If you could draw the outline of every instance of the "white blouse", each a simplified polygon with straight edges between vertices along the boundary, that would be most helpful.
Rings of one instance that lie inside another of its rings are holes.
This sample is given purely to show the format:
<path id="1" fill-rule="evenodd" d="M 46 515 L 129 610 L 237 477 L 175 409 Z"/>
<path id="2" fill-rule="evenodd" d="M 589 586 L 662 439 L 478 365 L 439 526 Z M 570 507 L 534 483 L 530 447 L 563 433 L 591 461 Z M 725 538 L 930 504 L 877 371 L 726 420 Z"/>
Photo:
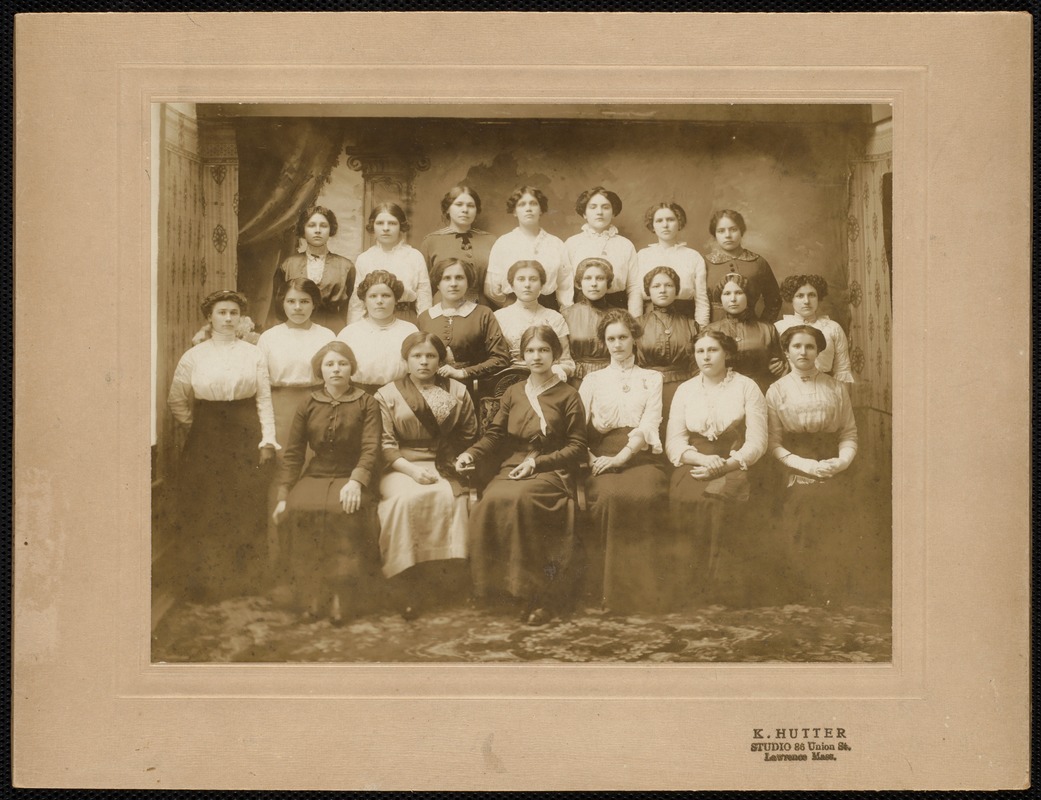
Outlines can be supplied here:
<path id="1" fill-rule="evenodd" d="M 307 329 L 290 327 L 284 323 L 267 330 L 260 335 L 257 345 L 266 357 L 270 382 L 273 387 L 292 386 L 310 386 L 321 382 L 312 374 L 311 359 L 320 348 L 336 338 L 335 333 L 329 329 L 314 323 Z"/>
<path id="2" fill-rule="evenodd" d="M 661 373 L 636 366 L 634 361 L 627 367 L 623 367 L 612 361 L 608 366 L 585 376 L 579 390 L 589 421 L 598 432 L 605 433 L 621 427 L 631 427 L 640 432 L 654 454 L 660 454 L 662 450 L 659 429 L 662 418 L 662 393 L 663 383 Z"/>
<path id="3" fill-rule="evenodd" d="M 812 323 L 805 323 L 803 319 L 796 315 L 785 315 L 774 324 L 779 334 L 791 327 L 802 324 L 809 324 L 821 331 L 825 335 L 826 347 L 816 358 L 815 365 L 818 370 L 846 383 L 854 383 L 847 338 L 840 324 L 826 316 L 820 316 Z"/>
<path id="4" fill-rule="evenodd" d="M 519 301 L 494 312 L 510 351 L 511 359 L 515 365 L 523 365 L 523 357 L 520 351 L 520 341 L 524 332 L 533 325 L 547 325 L 552 328 L 561 341 L 563 351 L 561 356 L 554 365 L 556 373 L 558 367 L 563 371 L 565 380 L 574 374 L 576 367 L 570 352 L 569 337 L 569 329 L 563 316 L 558 312 L 539 305 L 533 313 L 525 309 Z"/>
<path id="5" fill-rule="evenodd" d="M 542 265 L 546 273 L 546 280 L 541 290 L 542 296 L 555 294 L 560 308 L 572 305 L 574 296 L 573 271 L 568 270 L 568 262 L 564 242 L 557 237 L 541 229 L 536 237 L 531 237 L 519 227 L 497 239 L 491 247 L 485 281 L 485 294 L 497 303 L 514 292 L 507 279 L 509 268 L 519 260 L 536 260 Z"/>
<path id="6" fill-rule="evenodd" d="M 596 233 L 585 223 L 581 232 L 567 239 L 565 245 L 570 273 L 574 275 L 578 264 L 584 259 L 594 257 L 607 259 L 613 267 L 614 277 L 607 293 L 626 292 L 628 310 L 635 318 L 643 314 L 643 288 L 639 278 L 639 266 L 636 250 L 631 241 L 618 233 L 617 228 L 612 225 L 603 233 Z"/>
<path id="7" fill-rule="evenodd" d="M 668 246 L 659 242 L 643 248 L 637 254 L 639 283 L 645 301 L 649 301 L 649 297 L 644 290 L 644 277 L 657 266 L 667 266 L 675 270 L 681 280 L 676 299 L 685 300 L 695 299 L 695 319 L 701 327 L 707 325 L 710 320 L 711 309 L 707 286 L 707 269 L 705 260 L 699 252 L 689 247 L 684 243 Z"/>
<path id="8" fill-rule="evenodd" d="M 211 338 L 191 348 L 181 357 L 175 370 L 167 402 L 174 417 L 183 424 L 191 425 L 193 399 L 208 401 L 234 401 L 255 397 L 262 434 L 260 447 L 270 445 L 280 450 L 275 437 L 274 417 L 266 358 L 257 346 L 233 337 L 215 334 Z"/>
<path id="9" fill-rule="evenodd" d="M 402 240 L 391 251 L 385 251 L 377 244 L 360 254 L 356 260 L 355 292 L 349 300 L 347 318 L 348 324 L 359 321 L 365 314 L 364 300 L 358 296 L 357 289 L 368 274 L 377 270 L 386 270 L 395 275 L 405 286 L 400 302 L 415 302 L 418 315 L 432 306 L 432 291 L 425 260 L 420 251 L 412 247 Z"/>
<path id="10" fill-rule="evenodd" d="M 680 385 L 673 399 L 666 434 L 666 454 L 675 466 L 681 466 L 683 453 L 692 448 L 689 442 L 689 433 L 696 433 L 713 441 L 733 424 L 745 420 L 744 445 L 732 455 L 745 466 L 750 466 L 760 459 L 766 451 L 768 438 L 767 425 L 767 405 L 764 396 L 754 381 L 728 368 L 726 376 L 719 384 L 713 385 L 704 380 L 703 375 L 698 375 Z"/>
<path id="11" fill-rule="evenodd" d="M 770 386 L 767 393 L 767 401 L 770 424 L 769 443 L 771 453 L 780 459 L 789 452 L 782 446 L 784 432 L 801 433 L 817 433 L 821 432 L 838 433 L 839 444 L 835 454 L 845 449 L 857 450 L 858 436 L 851 400 L 845 384 L 819 371 L 814 375 L 806 376 L 805 380 L 799 374 L 792 372 L 779 379 Z"/>
<path id="12" fill-rule="evenodd" d="M 345 327 L 337 337 L 351 348 L 358 363 L 358 370 L 351 378 L 353 383 L 381 386 L 404 377 L 407 373 L 407 365 L 401 354 L 402 343 L 412 333 L 418 331 L 417 327 L 408 321 L 397 319 L 390 325 L 381 328 L 367 316 Z"/>

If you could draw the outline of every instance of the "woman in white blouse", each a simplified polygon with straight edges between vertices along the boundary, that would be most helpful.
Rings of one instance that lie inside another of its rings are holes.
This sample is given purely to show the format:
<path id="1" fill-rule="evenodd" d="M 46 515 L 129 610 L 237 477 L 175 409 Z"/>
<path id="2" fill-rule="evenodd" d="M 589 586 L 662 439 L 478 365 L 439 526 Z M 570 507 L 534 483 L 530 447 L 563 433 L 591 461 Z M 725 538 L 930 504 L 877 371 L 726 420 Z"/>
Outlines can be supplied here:
<path id="1" fill-rule="evenodd" d="M 507 273 L 510 267 L 520 261 L 536 261 L 540 263 L 546 276 L 541 290 L 540 303 L 557 311 L 573 303 L 573 271 L 569 270 L 565 247 L 562 240 L 541 228 L 540 219 L 549 209 L 548 200 L 542 191 L 533 186 L 521 186 L 513 191 L 506 201 L 506 213 L 516 217 L 518 224 L 514 230 L 500 237 L 491 247 L 484 287 L 486 297 L 497 307 L 507 305 L 513 292 Z"/>
<path id="2" fill-rule="evenodd" d="M 725 549 L 736 558 L 747 538 L 745 509 L 750 493 L 749 469 L 765 454 L 767 445 L 767 403 L 755 382 L 727 367 L 727 361 L 737 355 L 737 343 L 723 331 L 707 330 L 700 333 L 693 349 L 700 373 L 680 386 L 673 399 L 667 429 L 666 452 L 674 468 L 670 486 L 670 515 L 678 549 L 677 560 L 689 589 L 685 595 L 714 600 L 747 593 L 755 577 L 747 573 L 729 576 L 720 564 L 734 561 L 720 553 Z"/>
<path id="3" fill-rule="evenodd" d="M 779 334 L 796 325 L 810 324 L 823 333 L 826 345 L 817 355 L 816 369 L 846 383 L 853 383 L 848 341 L 841 326 L 826 315 L 818 314 L 819 302 L 828 296 L 828 285 L 825 279 L 818 274 L 788 276 L 782 283 L 780 290 L 783 300 L 792 304 L 795 315 L 785 315 L 774 324 Z"/>
<path id="4" fill-rule="evenodd" d="M 211 325 L 212 337 L 186 351 L 176 368 L 166 404 L 177 421 L 188 429 L 176 483 L 178 502 L 177 538 L 182 557 L 182 588 L 190 599 L 205 600 L 257 591 L 264 563 L 266 469 L 259 469 L 272 461 L 277 447 L 267 363 L 259 348 L 236 337 L 236 328 L 248 305 L 245 297 L 237 292 L 225 289 L 211 294 L 202 302 L 202 312 Z"/>
<path id="5" fill-rule="evenodd" d="M 613 221 L 622 211 L 622 202 L 618 195 L 602 186 L 597 186 L 583 192 L 577 199 L 575 208 L 578 215 L 585 220 L 580 232 L 565 241 L 569 270 L 586 258 L 603 258 L 610 262 L 613 268 L 614 278 L 607 295 L 609 306 L 627 309 L 632 316 L 639 317 L 643 312 L 643 290 L 640 279 L 637 253 L 631 241 L 618 233 Z"/>
<path id="6" fill-rule="evenodd" d="M 415 324 L 419 314 L 432 306 L 432 291 L 426 263 L 422 253 L 405 242 L 405 234 L 411 229 L 404 210 L 397 203 L 382 203 L 375 206 L 370 213 L 365 229 L 375 235 L 376 243 L 357 257 L 356 264 L 356 278 L 359 283 L 370 273 L 376 270 L 383 270 L 392 273 L 401 281 L 403 289 L 398 301 L 398 316 Z M 365 313 L 363 298 L 359 291 L 349 302 L 347 320 L 348 324 L 359 321 Z"/>
<path id="7" fill-rule="evenodd" d="M 663 564 L 658 560 L 661 532 L 667 529 L 664 511 L 668 488 L 659 433 L 662 412 L 662 374 L 636 365 L 635 343 L 640 334 L 640 324 L 626 311 L 615 309 L 607 311 L 598 326 L 597 335 L 611 357 L 609 365 L 587 375 L 578 390 L 586 411 L 591 476 L 587 482 L 588 513 L 595 525 L 603 556 L 601 605 L 616 610 L 657 607 Z"/>
<path id="8" fill-rule="evenodd" d="M 515 302 L 494 312 L 496 319 L 508 345 L 513 366 L 525 366 L 520 344 L 524 332 L 533 326 L 546 325 L 552 328 L 560 341 L 562 352 L 551 370 L 562 380 L 566 380 L 575 374 L 576 366 L 570 352 L 568 325 L 561 314 L 540 304 L 539 297 L 546 280 L 546 272 L 539 261 L 517 261 L 508 270 L 507 277 L 516 298 Z"/>
<path id="9" fill-rule="evenodd" d="M 352 377 L 353 384 L 372 395 L 382 386 L 404 377 L 408 372 L 401 354 L 401 346 L 407 336 L 417 331 L 416 325 L 397 317 L 397 308 L 404 291 L 402 283 L 394 274 L 383 270 L 377 270 L 366 275 L 359 285 L 357 292 L 366 314 L 358 321 L 347 325 L 336 338 L 349 345 L 357 361 L 357 367 Z"/>
<path id="10" fill-rule="evenodd" d="M 647 274 L 656 267 L 667 266 L 673 269 L 679 277 L 680 283 L 674 303 L 674 310 L 694 319 L 703 328 L 710 320 L 711 308 L 707 285 L 705 260 L 699 252 L 678 241 L 680 231 L 686 227 L 687 219 L 684 209 L 676 203 L 660 203 L 649 208 L 645 215 L 645 226 L 657 236 L 657 242 L 642 249 L 637 253 L 641 286 Z M 644 295 L 644 312 L 649 313 L 653 308 L 650 297 L 645 290 Z"/>

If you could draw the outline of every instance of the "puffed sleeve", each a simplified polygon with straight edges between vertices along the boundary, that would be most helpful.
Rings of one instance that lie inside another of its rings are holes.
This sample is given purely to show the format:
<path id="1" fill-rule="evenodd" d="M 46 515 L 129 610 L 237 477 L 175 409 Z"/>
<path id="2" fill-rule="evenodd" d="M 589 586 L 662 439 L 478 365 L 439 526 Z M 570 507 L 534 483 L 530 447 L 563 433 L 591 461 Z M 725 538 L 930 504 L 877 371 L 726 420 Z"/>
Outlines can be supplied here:
<path id="1" fill-rule="evenodd" d="M 376 402 L 370 395 L 363 392 L 359 400 L 362 418 L 361 422 L 362 426 L 359 459 L 349 478 L 367 487 L 378 464 L 382 426 L 379 408 Z"/>
<path id="2" fill-rule="evenodd" d="M 287 499 L 290 491 L 297 481 L 303 468 L 305 458 L 308 445 L 308 424 L 313 402 L 309 399 L 296 410 L 290 429 L 286 447 L 283 453 L 278 478 L 278 501 L 283 501 Z"/>
<path id="3" fill-rule="evenodd" d="M 848 340 L 841 326 L 836 322 L 834 328 L 833 344 L 835 349 L 832 367 L 832 374 L 835 379 L 847 383 L 854 383 L 854 378 L 851 369 Z"/>
<path id="4" fill-rule="evenodd" d="M 782 299 L 779 286 L 774 273 L 769 263 L 760 256 L 760 263 L 759 286 L 764 304 L 761 320 L 771 324 L 779 318 L 782 305 Z"/>
<path id="5" fill-rule="evenodd" d="M 587 452 L 586 419 L 582 402 L 577 391 L 572 390 L 566 394 L 562 414 L 566 428 L 564 432 L 564 444 L 560 449 L 539 455 L 534 458 L 536 470 L 542 472 L 574 466 L 585 459 Z"/>
<path id="6" fill-rule="evenodd" d="M 655 371 L 649 371 L 647 378 L 650 382 L 649 392 L 637 430 L 641 433 L 644 440 L 654 454 L 660 454 L 663 448 L 660 438 L 660 429 L 663 413 L 663 382 L 662 373 Z"/>
<path id="7" fill-rule="evenodd" d="M 746 469 L 755 463 L 765 454 L 768 444 L 768 409 L 766 399 L 754 381 L 747 379 L 742 382 L 745 409 L 745 436 L 743 446 L 730 454 Z"/>
<path id="8" fill-rule="evenodd" d="M 693 449 L 689 442 L 689 433 L 686 426 L 686 407 L 690 390 L 687 381 L 679 386 L 673 398 L 666 430 L 666 439 L 665 448 L 667 457 L 674 466 L 681 466 L 683 454 L 688 450 Z"/>
<path id="9" fill-rule="evenodd" d="M 382 423 L 381 442 L 382 455 L 384 463 L 388 466 L 392 465 L 397 459 L 402 457 L 399 446 L 394 425 L 394 400 L 391 396 L 386 385 L 376 392 L 375 396 L 379 409 Z"/>
<path id="10" fill-rule="evenodd" d="M 262 438 L 259 447 L 271 446 L 278 450 L 282 449 L 276 440 L 273 406 L 271 396 L 271 388 L 266 358 L 260 348 L 254 348 L 254 354 L 256 361 L 256 379 L 257 383 L 256 402 L 259 420 L 261 425 Z"/>
<path id="11" fill-rule="evenodd" d="M 191 381 L 195 355 L 194 350 L 190 349 L 182 355 L 175 370 L 167 400 L 167 404 L 176 421 L 189 426 L 192 422 L 192 405 L 194 397 Z"/>

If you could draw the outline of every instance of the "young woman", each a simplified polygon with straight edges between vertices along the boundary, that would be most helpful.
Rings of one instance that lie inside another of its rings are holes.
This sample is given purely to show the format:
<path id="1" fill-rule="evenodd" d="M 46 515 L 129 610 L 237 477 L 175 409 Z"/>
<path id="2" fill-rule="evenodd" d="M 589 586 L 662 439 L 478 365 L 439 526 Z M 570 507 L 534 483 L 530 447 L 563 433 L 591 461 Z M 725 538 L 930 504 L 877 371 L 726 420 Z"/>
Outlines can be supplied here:
<path id="1" fill-rule="evenodd" d="M 794 315 L 785 315 L 774 324 L 779 334 L 796 325 L 808 324 L 822 331 L 827 346 L 818 353 L 816 366 L 819 371 L 846 383 L 853 383 L 848 341 L 842 326 L 825 315 L 818 315 L 819 302 L 828 296 L 828 285 L 825 279 L 818 275 L 793 275 L 783 280 L 780 293 L 786 302 L 792 303 Z"/>
<path id="2" fill-rule="evenodd" d="M 687 219 L 684 209 L 676 203 L 660 203 L 651 207 L 645 214 L 645 227 L 657 236 L 657 242 L 642 249 L 637 253 L 641 285 L 647 273 L 659 266 L 668 266 L 679 276 L 675 305 L 676 311 L 695 320 L 702 327 L 710 321 L 711 311 L 707 288 L 706 263 L 700 253 L 679 240 L 679 233 L 686 227 Z M 644 293 L 644 313 L 651 312 L 653 304 L 645 288 Z"/>
<path id="3" fill-rule="evenodd" d="M 412 566 L 425 561 L 466 558 L 467 498 L 452 467 L 455 458 L 477 439 L 477 419 L 471 398 L 462 384 L 437 374 L 446 357 L 446 346 L 436 335 L 418 331 L 406 337 L 400 353 L 408 365 L 408 375 L 381 388 L 376 394 L 383 421 L 382 453 L 387 469 L 380 483 L 381 498 L 378 508 L 383 573 L 386 578 L 398 577 L 401 614 L 408 620 L 420 614 L 419 599 L 415 591 Z"/>
<path id="4" fill-rule="evenodd" d="M 622 211 L 622 202 L 618 195 L 602 186 L 596 186 L 581 193 L 576 202 L 575 210 L 585 221 L 580 232 L 565 241 L 569 265 L 576 265 L 584 259 L 592 257 L 603 258 L 612 264 L 614 279 L 606 294 L 610 307 L 627 308 L 634 317 L 639 317 L 643 310 L 642 288 L 639 281 L 639 266 L 635 248 L 630 240 L 620 235 L 612 222 Z"/>
<path id="5" fill-rule="evenodd" d="M 352 593 L 379 571 L 374 499 L 369 488 L 379 459 L 380 417 L 376 401 L 351 383 L 357 365 L 350 347 L 336 340 L 322 347 L 312 358 L 313 370 L 323 383 L 295 413 L 279 477 L 279 494 L 273 517 L 276 524 L 287 523 L 292 583 L 297 599 L 312 619 L 327 609 L 331 623 L 340 625 L 347 615 Z M 314 454 L 303 468 L 308 449 Z"/>
<path id="6" fill-rule="evenodd" d="M 555 331 L 546 325 L 537 325 L 524 332 L 520 347 L 530 374 L 526 381 L 509 386 L 502 397 L 498 413 L 483 437 L 456 459 L 455 468 L 462 472 L 476 465 L 481 472 L 495 474 L 471 514 L 469 548 L 475 597 L 485 599 L 502 589 L 525 604 L 522 619 L 532 625 L 545 624 L 571 601 L 573 577 L 571 567 L 577 541 L 566 520 L 568 499 L 573 496 L 574 470 L 586 456 L 585 414 L 578 392 L 560 379 L 551 369 L 563 350 Z"/>
<path id="7" fill-rule="evenodd" d="M 762 311 L 756 315 L 758 319 L 771 324 L 779 318 L 782 302 L 779 289 L 773 270 L 763 257 L 744 248 L 741 241 L 747 229 L 744 218 L 739 212 L 724 208 L 713 215 L 709 223 L 709 232 L 715 239 L 714 247 L 707 257 L 707 286 L 711 289 L 728 274 L 737 273 L 747 278 L 754 294 L 763 301 Z M 713 298 L 711 320 L 716 321 L 724 317 L 724 311 L 717 298 Z M 751 305 L 753 313 L 756 305 Z"/>
<path id="8" fill-rule="evenodd" d="M 522 261 L 536 261 L 541 265 L 546 276 L 539 299 L 547 307 L 558 311 L 573 302 L 573 285 L 563 241 L 541 228 L 540 219 L 549 209 L 548 199 L 536 186 L 523 186 L 514 190 L 506 201 L 506 213 L 517 218 L 518 225 L 514 230 L 498 238 L 491 248 L 485 285 L 485 295 L 498 308 L 512 301 L 513 289 L 507 273 L 512 264 Z"/>
<path id="9" fill-rule="evenodd" d="M 178 513 L 178 538 L 183 560 L 184 579 L 182 588 L 190 599 L 205 600 L 257 591 L 262 573 L 265 538 L 264 510 L 267 474 L 260 468 L 274 459 L 277 443 L 267 363 L 261 349 L 236 337 L 236 328 L 248 305 L 245 297 L 236 291 L 224 290 L 212 293 L 202 302 L 202 314 L 212 327 L 211 337 L 189 349 L 178 362 L 166 402 L 175 419 L 188 430 L 175 483 Z"/>
<path id="10" fill-rule="evenodd" d="M 365 315 L 339 332 L 338 339 L 350 346 L 357 357 L 352 375 L 354 384 L 372 395 L 382 386 L 405 376 L 407 369 L 400 355 L 401 345 L 408 335 L 418 330 L 415 325 L 397 317 L 397 309 L 404 291 L 401 281 L 393 274 L 381 269 L 365 275 L 358 288 L 358 296 L 362 299 Z"/>
<path id="11" fill-rule="evenodd" d="M 300 213 L 295 232 L 305 242 L 305 250 L 288 257 L 275 272 L 271 308 L 268 318 L 283 318 L 280 313 L 288 280 L 309 279 L 319 287 L 321 298 L 313 312 L 314 322 L 333 331 L 339 331 L 346 323 L 347 309 L 355 284 L 355 265 L 348 259 L 328 250 L 328 240 L 337 234 L 338 224 L 335 214 L 328 208 L 321 206 L 311 206 Z"/>
<path id="12" fill-rule="evenodd" d="M 707 329 L 723 331 L 737 343 L 738 351 L 733 357 L 730 363 L 734 370 L 753 379 L 763 393 L 777 377 L 784 373 L 786 366 L 783 359 L 776 329 L 773 324 L 760 321 L 755 317 L 753 309 L 758 299 L 751 280 L 742 275 L 733 273 L 725 276 L 716 286 L 713 293 L 714 300 L 719 301 L 725 314 L 724 318 L 710 324 Z"/>
<path id="13" fill-rule="evenodd" d="M 378 270 L 386 271 L 396 276 L 402 284 L 403 289 L 398 299 L 397 316 L 414 324 L 420 313 L 432 306 L 432 294 L 426 262 L 421 252 L 407 244 L 404 237 L 410 228 L 404 210 L 395 203 L 382 203 L 375 206 L 369 215 L 366 230 L 375 235 L 376 243 L 357 257 L 357 280 L 361 283 L 369 273 Z M 348 309 L 348 324 L 359 321 L 365 313 L 363 298 L 357 294 L 351 298 Z"/>
<path id="14" fill-rule="evenodd" d="M 508 346 L 493 312 L 488 307 L 478 304 L 469 297 L 477 279 L 474 267 L 467 262 L 452 258 L 437 262 L 430 277 L 440 296 L 440 301 L 419 316 L 418 327 L 422 331 L 436 335 L 446 346 L 446 354 L 438 369 L 439 376 L 467 382 L 494 373 L 507 366 L 510 361 Z"/>
<path id="15" fill-rule="evenodd" d="M 546 325 L 552 328 L 561 345 L 558 363 L 553 364 L 552 369 L 562 381 L 575 374 L 575 364 L 570 354 L 569 331 L 566 322 L 561 314 L 540 304 L 539 297 L 546 280 L 545 270 L 538 261 L 519 261 L 510 266 L 507 277 L 516 298 L 515 302 L 494 312 L 496 319 L 509 347 L 512 363 L 521 367 L 525 364 L 521 343 L 524 333 L 533 326 Z"/>
<path id="16" fill-rule="evenodd" d="M 450 189 L 441 200 L 441 210 L 446 226 L 430 233 L 424 237 L 419 247 L 431 276 L 431 284 L 435 294 L 434 301 L 441 299 L 436 296 L 438 281 L 433 278 L 433 271 L 437 263 L 448 260 L 457 260 L 472 264 L 476 279 L 470 282 L 467 298 L 481 305 L 488 305 L 484 293 L 484 285 L 491 248 L 497 237 L 488 232 L 474 227 L 474 223 L 481 210 L 481 199 L 477 192 L 468 184 L 458 184 Z"/>
<path id="17" fill-rule="evenodd" d="M 637 366 L 635 343 L 640 334 L 639 323 L 625 311 L 613 309 L 605 313 L 598 326 L 598 338 L 611 358 L 607 368 L 588 374 L 578 390 L 586 410 L 591 476 L 586 483 L 589 515 L 594 524 L 603 553 L 601 605 L 618 610 L 660 607 L 659 588 L 665 565 L 659 559 L 662 532 L 667 529 L 665 512 L 668 484 L 660 455 L 662 446 L 659 434 L 662 412 L 662 373 Z"/>
<path id="18" fill-rule="evenodd" d="M 587 374 L 606 367 L 610 358 L 598 332 L 599 323 L 608 309 L 606 292 L 613 278 L 613 269 L 608 261 L 598 258 L 588 258 L 578 263 L 575 273 L 575 285 L 579 292 L 578 302 L 561 312 L 568 326 L 570 350 L 576 365 L 576 371 L 571 383 L 577 388 Z"/>

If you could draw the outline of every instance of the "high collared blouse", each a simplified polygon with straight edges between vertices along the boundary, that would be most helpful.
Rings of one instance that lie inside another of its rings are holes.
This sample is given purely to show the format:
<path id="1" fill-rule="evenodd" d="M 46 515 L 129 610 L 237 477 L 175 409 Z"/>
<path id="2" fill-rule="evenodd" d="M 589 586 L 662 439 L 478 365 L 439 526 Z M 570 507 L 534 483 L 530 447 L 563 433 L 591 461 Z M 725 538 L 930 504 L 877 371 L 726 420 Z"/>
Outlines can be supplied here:
<path id="1" fill-rule="evenodd" d="M 664 381 L 671 382 L 686 380 L 698 371 L 693 352 L 699 328 L 698 323 L 686 316 L 669 309 L 656 308 L 639 318 L 643 332 L 637 343 L 644 365 L 662 373 Z"/>
<path id="2" fill-rule="evenodd" d="M 356 286 L 360 286 L 366 276 L 375 270 L 386 270 L 395 275 L 404 284 L 404 291 L 400 301 L 406 303 L 415 302 L 417 313 L 421 313 L 432 306 L 432 292 L 426 264 L 422 253 L 402 240 L 391 251 L 384 251 L 377 243 L 359 255 L 356 264 Z M 348 308 L 348 324 L 361 320 L 365 313 L 364 301 L 356 292 L 352 295 Z"/>
<path id="3" fill-rule="evenodd" d="M 631 241 L 618 233 L 617 228 L 613 225 L 602 233 L 595 233 L 588 224 L 584 224 L 580 233 L 571 236 L 564 242 L 570 275 L 574 275 L 578 264 L 583 260 L 591 257 L 604 258 L 613 266 L 614 278 L 608 290 L 609 294 L 625 292 L 627 297 L 627 308 L 634 317 L 639 317 L 643 311 L 643 287 L 640 279 L 637 253 Z"/>
<path id="4" fill-rule="evenodd" d="M 419 315 L 419 330 L 437 335 L 449 349 L 449 363 L 463 370 L 467 378 L 478 377 L 493 373 L 507 366 L 510 362 L 509 348 L 494 314 L 490 308 L 467 301 L 458 309 L 444 309 L 440 302 Z"/>
<path id="5" fill-rule="evenodd" d="M 826 342 L 826 348 L 818 354 L 815 364 L 818 370 L 846 383 L 854 383 L 847 338 L 840 324 L 826 316 L 820 316 L 812 323 L 805 323 L 803 319 L 795 315 L 785 315 L 782 319 L 774 323 L 779 335 L 795 325 L 809 324 L 821 331 L 824 335 Z"/>
<path id="6" fill-rule="evenodd" d="M 858 434 L 851 401 L 845 384 L 819 371 L 812 375 L 802 376 L 793 372 L 777 380 L 767 391 L 766 399 L 769 410 L 769 444 L 771 452 L 776 456 L 778 448 L 784 451 L 782 442 L 784 433 L 838 433 L 837 453 L 850 447 L 855 453 L 858 445 Z"/>
<path id="7" fill-rule="evenodd" d="M 749 289 L 763 300 L 763 310 L 758 319 L 772 324 L 779 318 L 782 302 L 780 289 L 771 266 L 763 257 L 749 250 L 731 254 L 718 249 L 710 252 L 706 258 L 707 278 L 707 286 L 710 293 L 728 273 L 737 273 L 747 277 L 752 285 Z M 723 318 L 725 314 L 721 304 L 712 299 L 711 314 L 712 322 Z"/>
<path id="8" fill-rule="evenodd" d="M 546 279 L 541 290 L 542 295 L 555 295 L 561 309 L 572 304 L 574 292 L 573 281 L 573 271 L 569 271 L 564 241 L 542 229 L 533 238 L 518 226 L 512 231 L 498 238 L 491 247 L 485 285 L 485 295 L 499 306 L 505 297 L 513 294 L 513 290 L 507 280 L 509 268 L 519 260 L 534 260 L 541 264 L 546 273 Z"/>
<path id="9" fill-rule="evenodd" d="M 600 433 L 607 433 L 618 428 L 631 427 L 640 432 L 653 453 L 658 454 L 663 451 L 659 431 L 662 419 L 662 398 L 663 386 L 661 373 L 634 365 L 636 361 L 630 360 L 629 366 L 624 367 L 612 362 L 605 368 L 587 375 L 578 390 L 586 410 L 588 422 Z"/>
<path id="10" fill-rule="evenodd" d="M 396 319 L 390 326 L 380 327 L 367 316 L 356 322 L 345 327 L 337 337 L 351 348 L 358 363 L 358 371 L 350 377 L 353 383 L 381 386 L 403 377 L 407 372 L 407 365 L 401 354 L 401 346 L 407 336 L 419 329 L 406 320 Z"/>
<path id="11" fill-rule="evenodd" d="M 604 300 L 593 302 L 580 295 L 577 302 L 561 312 L 567 324 L 569 332 L 569 348 L 576 365 L 576 378 L 583 378 L 589 373 L 605 367 L 611 358 L 606 347 L 597 336 L 597 328 L 600 320 L 609 308 Z"/>
<path id="12" fill-rule="evenodd" d="M 516 365 L 524 365 L 523 356 L 520 351 L 520 341 L 524 332 L 533 325 L 547 325 L 553 329 L 563 345 L 562 355 L 553 366 L 558 367 L 565 373 L 564 378 L 574 375 L 576 367 L 570 352 L 569 329 L 562 315 L 558 312 L 539 305 L 534 313 L 527 311 L 519 301 L 493 312 L 509 348 L 511 360 Z"/>
<path id="13" fill-rule="evenodd" d="M 668 246 L 659 242 L 643 248 L 637 253 L 639 268 L 638 272 L 639 282 L 645 303 L 649 302 L 649 297 L 644 290 L 644 276 L 658 266 L 667 266 L 675 270 L 681 280 L 676 298 L 680 300 L 694 300 L 695 308 L 694 318 L 701 327 L 710 321 L 711 309 L 707 285 L 707 272 L 705 260 L 699 252 L 689 247 L 684 243 Z"/>

